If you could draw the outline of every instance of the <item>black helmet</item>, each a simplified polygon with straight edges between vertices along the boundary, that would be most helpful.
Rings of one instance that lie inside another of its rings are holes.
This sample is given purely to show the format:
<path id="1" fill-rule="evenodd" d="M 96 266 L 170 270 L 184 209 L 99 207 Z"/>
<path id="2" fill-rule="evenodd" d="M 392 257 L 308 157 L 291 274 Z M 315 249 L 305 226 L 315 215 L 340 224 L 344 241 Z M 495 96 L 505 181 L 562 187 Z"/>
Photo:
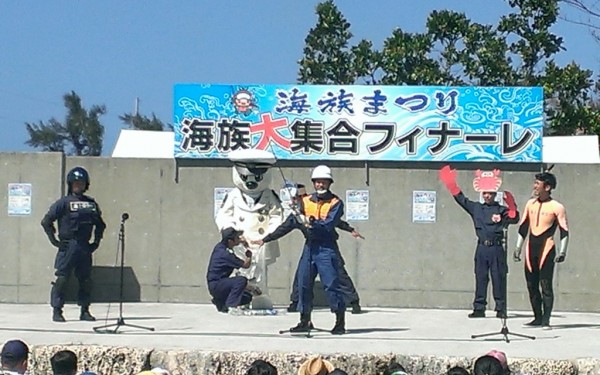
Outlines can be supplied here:
<path id="1" fill-rule="evenodd" d="M 551 189 L 555 189 L 557 185 L 557 181 L 555 175 L 549 172 L 543 172 L 535 175 L 536 180 L 544 182 L 546 185 L 550 186 Z"/>
<path id="2" fill-rule="evenodd" d="M 72 183 L 76 181 L 84 181 L 85 185 L 84 192 L 89 188 L 90 181 L 88 172 L 82 167 L 75 167 L 69 171 L 67 175 L 67 179 L 68 193 L 70 194 L 72 191 Z"/>

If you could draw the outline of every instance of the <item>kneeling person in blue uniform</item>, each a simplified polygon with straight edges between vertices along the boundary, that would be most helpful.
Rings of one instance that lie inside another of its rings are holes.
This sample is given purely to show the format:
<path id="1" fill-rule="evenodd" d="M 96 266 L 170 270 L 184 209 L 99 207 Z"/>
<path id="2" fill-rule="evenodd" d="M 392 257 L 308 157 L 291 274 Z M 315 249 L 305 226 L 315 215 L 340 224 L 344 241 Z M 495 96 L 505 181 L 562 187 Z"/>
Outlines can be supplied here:
<path id="1" fill-rule="evenodd" d="M 227 313 L 231 308 L 249 304 L 252 300 L 252 291 L 248 283 L 248 279 L 243 276 L 239 276 L 230 277 L 235 269 L 244 268 L 249 268 L 251 261 L 251 256 L 243 260 L 237 257 L 234 253 L 233 248 L 243 242 L 242 236 L 243 232 L 231 228 L 227 228 L 222 231 L 222 239 L 214 248 L 210 258 L 207 274 L 207 281 L 209 293 L 213 296 L 212 303 L 216 306 L 218 311 Z M 260 291 L 254 290 L 255 294 L 260 294 Z M 252 253 L 246 252 L 247 256 Z"/>

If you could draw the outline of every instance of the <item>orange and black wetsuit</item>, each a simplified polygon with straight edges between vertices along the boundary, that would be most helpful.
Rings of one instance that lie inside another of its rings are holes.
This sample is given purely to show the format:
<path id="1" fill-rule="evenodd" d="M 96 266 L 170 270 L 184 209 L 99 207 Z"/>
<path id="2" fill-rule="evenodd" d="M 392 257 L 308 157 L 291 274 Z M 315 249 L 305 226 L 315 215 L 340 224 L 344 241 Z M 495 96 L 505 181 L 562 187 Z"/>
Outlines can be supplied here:
<path id="1" fill-rule="evenodd" d="M 529 239 L 525 255 L 525 274 L 529 296 L 535 318 L 548 326 L 554 301 L 553 288 L 554 259 L 556 255 L 556 247 L 553 237 L 557 228 L 560 228 L 560 235 L 561 241 L 568 236 L 568 226 L 565 206 L 551 198 L 544 201 L 534 198 L 527 202 L 519 229 L 519 235 L 524 239 L 529 233 Z"/>

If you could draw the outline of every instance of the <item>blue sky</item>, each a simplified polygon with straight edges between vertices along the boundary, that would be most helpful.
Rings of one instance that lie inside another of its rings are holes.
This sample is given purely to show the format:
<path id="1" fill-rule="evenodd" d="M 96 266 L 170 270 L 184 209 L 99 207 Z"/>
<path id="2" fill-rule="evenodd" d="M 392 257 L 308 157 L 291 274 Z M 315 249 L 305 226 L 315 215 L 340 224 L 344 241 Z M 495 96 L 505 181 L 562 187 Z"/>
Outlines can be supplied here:
<path id="1" fill-rule="evenodd" d="M 307 31 L 316 24 L 315 6 L 319 1 L 201 1 L 183 0 L 175 1 L 157 0 L 142 2 L 115 0 L 91 1 L 45 1 L 23 0 L 0 2 L 0 152 L 31 151 L 24 143 L 28 138 L 24 123 L 46 121 L 53 117 L 62 122 L 66 113 L 61 97 L 72 90 L 79 94 L 85 107 L 104 104 L 109 112 L 100 118 L 106 129 L 103 155 L 110 155 L 120 131 L 124 126 L 117 116 L 133 111 L 136 96 L 140 99 L 140 114 L 149 115 L 153 112 L 164 122 L 172 122 L 173 85 L 177 83 L 226 83 L 239 84 L 262 83 L 294 83 Z M 510 9 L 503 0 L 431 0 L 423 1 L 385 0 L 371 1 L 347 0 L 336 3 L 351 25 L 356 39 L 370 39 L 379 47 L 396 26 L 410 32 L 423 31 L 427 15 L 434 9 L 451 9 L 462 12 L 476 22 L 493 24 Z M 600 47 L 584 28 L 560 21 L 553 31 L 565 39 L 566 51 L 560 53 L 556 60 L 562 65 L 574 60 L 586 68 L 600 72 Z"/>

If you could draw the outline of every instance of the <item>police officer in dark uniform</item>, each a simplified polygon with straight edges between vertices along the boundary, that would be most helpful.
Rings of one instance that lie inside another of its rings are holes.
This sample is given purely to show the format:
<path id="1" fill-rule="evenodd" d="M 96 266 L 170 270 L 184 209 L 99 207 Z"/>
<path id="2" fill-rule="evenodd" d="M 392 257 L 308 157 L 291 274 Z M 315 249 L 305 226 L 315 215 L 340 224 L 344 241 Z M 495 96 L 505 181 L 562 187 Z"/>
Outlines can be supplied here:
<path id="1" fill-rule="evenodd" d="M 101 211 L 95 200 L 83 193 L 89 188 L 90 182 L 88 171 L 81 167 L 76 167 L 68 172 L 67 178 L 68 194 L 51 205 L 41 223 L 52 245 L 58 248 L 54 266 L 56 279 L 51 290 L 51 305 L 53 309 L 53 322 L 65 322 L 62 309 L 64 305 L 64 294 L 67 282 L 73 269 L 79 283 L 78 302 L 81 308 L 80 320 L 89 321 L 96 320 L 90 313 L 89 309 L 92 286 L 91 274 L 92 264 L 92 254 L 99 246 L 106 226 L 102 218 Z M 54 221 L 58 221 L 58 239 L 55 237 Z M 94 241 L 90 243 L 92 232 L 94 232 Z"/>
<path id="2" fill-rule="evenodd" d="M 207 273 L 207 283 L 209 292 L 213 298 L 212 302 L 216 307 L 218 311 L 227 313 L 230 308 L 249 304 L 252 300 L 252 291 L 260 295 L 260 291 L 248 284 L 248 279 L 241 275 L 230 277 L 235 269 L 250 267 L 252 251 L 247 251 L 245 260 L 238 258 L 234 253 L 233 248 L 243 242 L 242 236 L 243 232 L 232 228 L 226 228 L 221 233 L 222 239 L 214 248 L 209 261 Z"/>
<path id="3" fill-rule="evenodd" d="M 452 170 L 448 165 L 439 170 L 440 179 L 459 205 L 471 216 L 478 241 L 475 256 L 475 269 L 476 283 L 475 298 L 473 304 L 473 312 L 469 314 L 469 318 L 476 318 L 485 317 L 485 311 L 487 303 L 487 291 L 490 273 L 492 278 L 493 294 L 495 301 L 496 316 L 500 318 L 506 318 L 506 276 L 507 272 L 506 257 L 503 245 L 504 228 L 510 224 L 516 224 L 519 220 L 519 214 L 511 192 L 505 191 L 504 195 L 507 207 L 498 204 L 495 200 L 497 190 L 502 182 L 494 176 L 489 177 L 497 181 L 488 185 L 493 187 L 485 187 L 479 190 L 483 194 L 484 203 L 471 201 L 466 197 L 456 183 L 456 170 Z"/>

